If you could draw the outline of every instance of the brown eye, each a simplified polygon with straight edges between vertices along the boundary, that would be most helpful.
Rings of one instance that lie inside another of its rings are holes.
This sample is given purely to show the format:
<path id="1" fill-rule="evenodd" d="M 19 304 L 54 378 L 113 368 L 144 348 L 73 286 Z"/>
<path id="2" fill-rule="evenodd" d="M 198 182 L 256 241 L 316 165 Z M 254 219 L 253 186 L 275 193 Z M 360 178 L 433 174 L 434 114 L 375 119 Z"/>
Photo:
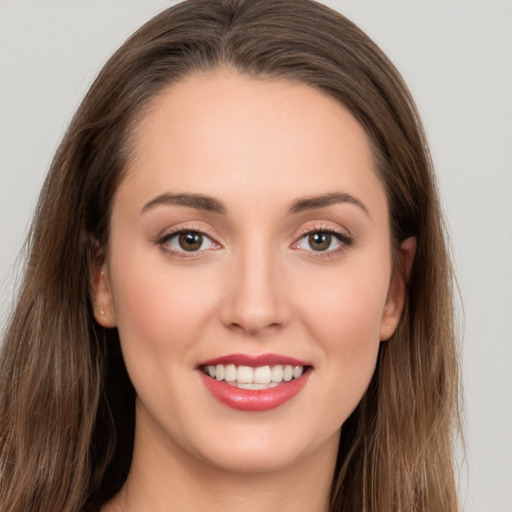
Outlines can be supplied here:
<path id="1" fill-rule="evenodd" d="M 179 230 L 172 233 L 166 234 L 158 240 L 158 245 L 166 251 L 177 257 L 194 256 L 198 256 L 208 251 L 222 249 L 221 245 L 214 241 L 211 237 L 200 231 Z"/>
<path id="2" fill-rule="evenodd" d="M 291 245 L 293 249 L 300 249 L 304 251 L 319 253 L 319 256 L 331 256 L 340 253 L 340 251 L 353 245 L 353 240 L 351 236 L 342 233 L 334 230 L 324 229 L 320 229 L 307 232 Z"/>
<path id="3" fill-rule="evenodd" d="M 196 251 L 200 249 L 203 243 L 203 234 L 196 232 L 183 232 L 185 233 L 180 233 L 178 237 L 178 241 L 180 248 L 187 252 Z"/>
<path id="4" fill-rule="evenodd" d="M 308 235 L 308 241 L 309 245 L 313 251 L 324 251 L 330 248 L 332 240 L 332 234 L 325 232 L 313 232 Z"/>

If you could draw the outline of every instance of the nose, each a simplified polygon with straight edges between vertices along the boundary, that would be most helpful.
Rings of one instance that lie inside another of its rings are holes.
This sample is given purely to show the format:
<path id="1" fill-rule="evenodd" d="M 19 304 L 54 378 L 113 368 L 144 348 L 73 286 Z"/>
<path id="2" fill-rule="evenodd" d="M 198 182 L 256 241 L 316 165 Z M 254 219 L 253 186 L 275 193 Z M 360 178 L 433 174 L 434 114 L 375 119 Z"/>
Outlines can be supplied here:
<path id="1" fill-rule="evenodd" d="M 229 274 L 225 277 L 224 298 L 221 310 L 221 322 L 231 330 L 238 330 L 252 336 L 258 336 L 270 331 L 278 330 L 286 325 L 290 317 L 290 310 L 287 295 L 286 279 L 283 270 L 280 265 L 279 257 L 270 250 L 262 248 L 255 248 L 254 244 L 232 259 Z"/>

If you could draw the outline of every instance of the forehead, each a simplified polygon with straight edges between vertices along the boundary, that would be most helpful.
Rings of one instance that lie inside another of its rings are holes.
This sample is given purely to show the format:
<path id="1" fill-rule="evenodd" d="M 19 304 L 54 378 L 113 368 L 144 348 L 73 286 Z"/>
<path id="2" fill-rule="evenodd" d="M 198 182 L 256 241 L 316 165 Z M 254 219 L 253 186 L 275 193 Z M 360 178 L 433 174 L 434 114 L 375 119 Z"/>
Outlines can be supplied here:
<path id="1" fill-rule="evenodd" d="M 124 185 L 131 185 L 142 195 L 155 195 L 170 188 L 174 192 L 193 192 L 222 197 L 233 191 L 251 198 L 284 196 L 289 200 L 299 196 L 339 191 L 353 194 L 368 186 L 383 195 L 383 190 L 376 174 L 371 145 L 365 131 L 345 107 L 334 99 L 305 84 L 286 80 L 258 79 L 221 70 L 214 73 L 191 75 L 167 88 L 153 100 L 145 116 L 137 128 L 133 156 L 129 163 Z"/>

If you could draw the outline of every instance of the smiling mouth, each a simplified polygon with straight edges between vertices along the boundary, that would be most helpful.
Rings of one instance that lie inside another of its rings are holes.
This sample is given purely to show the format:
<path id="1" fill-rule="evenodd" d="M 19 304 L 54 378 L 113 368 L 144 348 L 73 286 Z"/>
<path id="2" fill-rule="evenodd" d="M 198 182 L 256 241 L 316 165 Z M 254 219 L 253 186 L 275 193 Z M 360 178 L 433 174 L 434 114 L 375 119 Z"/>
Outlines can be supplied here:
<path id="1" fill-rule="evenodd" d="M 242 411 L 262 412 L 276 408 L 293 399 L 306 385 L 312 373 L 313 367 L 306 361 L 277 354 L 270 354 L 252 355 L 239 353 L 224 356 L 200 362 L 196 368 L 207 390 L 219 401 L 230 408 Z"/>
<path id="2" fill-rule="evenodd" d="M 228 364 L 218 364 L 216 365 L 204 365 L 200 367 L 201 371 L 209 377 L 218 381 L 223 381 L 233 387 L 249 390 L 263 390 L 275 387 L 299 378 L 312 367 L 308 366 L 278 365 L 269 365 L 254 367 L 242 365 Z"/>

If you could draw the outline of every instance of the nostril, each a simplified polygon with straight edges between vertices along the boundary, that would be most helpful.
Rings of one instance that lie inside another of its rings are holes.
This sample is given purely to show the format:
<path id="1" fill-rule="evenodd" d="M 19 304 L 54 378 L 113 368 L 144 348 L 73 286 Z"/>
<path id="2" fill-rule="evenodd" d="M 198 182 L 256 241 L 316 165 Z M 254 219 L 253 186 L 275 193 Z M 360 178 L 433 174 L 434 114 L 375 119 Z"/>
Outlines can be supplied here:
<path id="1" fill-rule="evenodd" d="M 268 331 L 279 329 L 286 324 L 289 316 L 285 283 L 282 278 L 276 275 L 277 269 L 274 261 L 268 259 L 273 255 L 268 251 L 254 249 L 254 242 L 247 251 L 242 251 L 238 265 L 235 261 L 229 276 L 226 276 L 225 286 L 222 292 L 222 301 L 220 305 L 221 319 L 224 325 L 232 330 L 238 330 L 252 336 Z"/>
<path id="2" fill-rule="evenodd" d="M 234 331 L 238 331 L 247 335 L 254 336 L 269 332 L 273 332 L 281 329 L 283 325 L 277 322 L 268 323 L 264 320 L 258 322 L 253 319 L 252 321 L 247 321 L 242 324 L 237 322 L 234 322 L 229 325 L 230 329 Z"/>

